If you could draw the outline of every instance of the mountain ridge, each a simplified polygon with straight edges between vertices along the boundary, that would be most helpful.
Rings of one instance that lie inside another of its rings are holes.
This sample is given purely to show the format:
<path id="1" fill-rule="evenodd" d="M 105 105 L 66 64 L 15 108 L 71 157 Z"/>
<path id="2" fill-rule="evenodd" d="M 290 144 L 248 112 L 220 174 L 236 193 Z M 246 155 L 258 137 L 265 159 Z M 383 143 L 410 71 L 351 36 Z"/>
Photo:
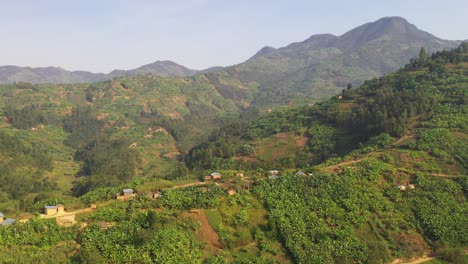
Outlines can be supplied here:
<path id="1" fill-rule="evenodd" d="M 25 67 L 10 65 L 0 66 L 0 83 L 28 82 L 33 83 L 71 83 L 69 84 L 78 83 L 100 82 L 119 77 L 128 76 L 132 76 L 148 74 L 154 74 L 165 77 L 182 77 L 191 76 L 199 72 L 197 71 L 186 67 L 169 60 L 158 61 L 152 63 L 146 64 L 134 69 L 128 70 L 114 70 L 108 73 L 96 73 L 82 70 L 74 71 L 69 71 L 62 68 L 54 66 L 42 67 Z"/>
<path id="2" fill-rule="evenodd" d="M 118 77 L 140 75 L 149 73 L 167 77 L 185 77 L 197 74 L 228 74 L 244 83 L 255 82 L 260 83 L 260 89 L 270 92 L 276 92 L 283 87 L 294 89 L 294 93 L 300 93 L 302 98 L 303 90 L 310 90 L 305 95 L 312 93 L 323 93 L 322 99 L 335 93 L 345 87 L 347 83 L 358 84 L 369 78 L 377 77 L 403 66 L 411 58 L 417 56 L 420 48 L 425 46 L 429 54 L 438 50 L 455 48 L 461 41 L 444 40 L 418 28 L 401 17 L 384 17 L 375 21 L 367 23 L 352 29 L 339 36 L 327 33 L 313 35 L 303 41 L 295 42 L 277 49 L 266 45 L 246 61 L 236 65 L 224 68 L 214 67 L 199 71 L 188 68 L 170 61 L 158 61 L 129 70 L 115 70 L 107 74 L 82 71 L 69 71 L 55 67 L 44 67 L 38 68 L 11 66 L 0 66 L 0 83 L 26 82 L 37 83 L 82 83 L 103 81 Z M 319 85 L 326 91 L 317 91 Z M 6 67 L 18 67 L 14 69 Z"/>

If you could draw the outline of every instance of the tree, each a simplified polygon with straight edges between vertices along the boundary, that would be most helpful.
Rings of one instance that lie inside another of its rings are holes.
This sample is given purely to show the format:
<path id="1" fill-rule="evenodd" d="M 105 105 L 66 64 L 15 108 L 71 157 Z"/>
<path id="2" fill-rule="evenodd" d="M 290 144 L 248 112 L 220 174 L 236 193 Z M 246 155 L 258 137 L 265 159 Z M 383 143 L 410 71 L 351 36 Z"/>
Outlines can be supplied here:
<path id="1" fill-rule="evenodd" d="M 423 47 L 422 46 L 419 54 L 419 58 L 422 63 L 426 62 L 427 58 L 427 53 L 425 48 Z"/>

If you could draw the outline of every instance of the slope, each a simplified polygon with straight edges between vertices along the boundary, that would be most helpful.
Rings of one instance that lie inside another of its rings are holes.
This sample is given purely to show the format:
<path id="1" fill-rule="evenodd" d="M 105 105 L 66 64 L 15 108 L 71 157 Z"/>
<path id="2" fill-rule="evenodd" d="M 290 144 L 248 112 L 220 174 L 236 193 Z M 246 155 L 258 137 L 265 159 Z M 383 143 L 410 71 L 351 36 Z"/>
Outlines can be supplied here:
<path id="1" fill-rule="evenodd" d="M 292 106 L 305 103 L 313 103 L 333 95 L 346 88 L 347 84 L 358 85 L 365 80 L 377 77 L 396 70 L 402 66 L 411 58 L 417 56 L 421 47 L 425 47 L 429 53 L 445 49 L 455 48 L 459 42 L 440 39 L 426 32 L 420 30 L 401 17 L 387 17 L 358 27 L 340 36 L 325 34 L 314 35 L 305 41 L 294 43 L 282 48 L 276 49 L 265 47 L 249 60 L 241 64 L 226 68 L 225 71 L 207 75 L 212 80 L 221 82 L 231 79 L 236 79 L 246 83 L 252 83 L 259 87 L 253 104 L 260 107 L 288 104 Z"/>

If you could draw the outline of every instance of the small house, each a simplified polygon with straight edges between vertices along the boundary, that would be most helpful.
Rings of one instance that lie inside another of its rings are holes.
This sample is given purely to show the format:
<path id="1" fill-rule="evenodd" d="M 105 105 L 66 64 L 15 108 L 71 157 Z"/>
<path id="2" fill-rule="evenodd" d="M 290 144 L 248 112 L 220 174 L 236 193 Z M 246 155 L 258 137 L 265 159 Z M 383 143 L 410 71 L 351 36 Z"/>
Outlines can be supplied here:
<path id="1" fill-rule="evenodd" d="M 243 173 L 236 173 L 236 176 L 241 177 L 241 178 L 244 177 Z"/>
<path id="2" fill-rule="evenodd" d="M 4 220 L 4 214 L 0 212 L 0 225 Z"/>
<path id="3" fill-rule="evenodd" d="M 11 218 L 6 218 L 8 219 L 3 220 L 1 223 L 2 226 L 4 226 L 12 224 L 16 222 L 16 220 Z"/>
<path id="4" fill-rule="evenodd" d="M 411 189 L 415 189 L 416 188 L 415 184 L 410 184 L 407 186 Z"/>
<path id="5" fill-rule="evenodd" d="M 127 189 L 123 189 L 122 192 L 123 196 L 129 196 L 133 194 L 134 194 L 134 190 L 129 188 Z"/>
<path id="6" fill-rule="evenodd" d="M 308 175 L 301 170 L 299 170 L 296 174 L 296 176 L 306 176 Z"/>
<path id="7" fill-rule="evenodd" d="M 48 216 L 57 214 L 57 206 L 46 206 L 45 205 L 44 210 L 45 215 L 47 215 Z"/>
<path id="8" fill-rule="evenodd" d="M 405 191 L 406 190 L 406 186 L 404 185 L 399 185 L 398 188 L 400 191 Z"/>
<path id="9" fill-rule="evenodd" d="M 161 195 L 162 194 L 158 191 L 159 192 L 148 192 L 147 194 L 150 198 L 155 199 L 160 197 Z"/>
<path id="10" fill-rule="evenodd" d="M 278 175 L 279 173 L 279 171 L 277 170 L 273 170 L 269 171 L 269 174 L 272 175 Z"/>
<path id="11" fill-rule="evenodd" d="M 278 175 L 272 174 L 273 175 L 269 175 L 269 179 L 277 179 L 278 177 Z"/>
<path id="12" fill-rule="evenodd" d="M 236 194 L 237 193 L 235 189 L 230 189 L 227 191 L 228 195 L 232 196 Z"/>
<path id="13" fill-rule="evenodd" d="M 213 178 L 212 179 L 216 180 L 217 179 L 221 179 L 222 174 L 221 176 L 221 174 L 217 172 L 214 172 L 209 175 Z"/>
<path id="14" fill-rule="evenodd" d="M 63 205 L 59 204 L 58 204 L 54 206 L 45 206 L 44 209 L 44 214 L 47 216 L 55 215 L 60 214 L 64 214 L 65 212 L 65 207 Z"/>

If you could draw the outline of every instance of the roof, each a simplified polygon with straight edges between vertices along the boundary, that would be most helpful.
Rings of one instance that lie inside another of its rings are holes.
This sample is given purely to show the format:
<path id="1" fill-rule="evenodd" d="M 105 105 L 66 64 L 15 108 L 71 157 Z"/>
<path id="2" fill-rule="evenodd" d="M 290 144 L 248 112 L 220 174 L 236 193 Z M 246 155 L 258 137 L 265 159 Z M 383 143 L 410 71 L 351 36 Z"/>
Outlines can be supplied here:
<path id="1" fill-rule="evenodd" d="M 0 213 L 0 217 L 2 217 L 3 219 L 4 215 L 1 211 Z"/>
<path id="2" fill-rule="evenodd" d="M 45 206 L 45 209 L 57 209 L 57 206 Z"/>
<path id="3" fill-rule="evenodd" d="M 209 175 L 213 176 L 217 176 L 221 175 L 221 174 L 217 172 L 214 172 Z"/>
<path id="4" fill-rule="evenodd" d="M 56 207 L 63 207 L 65 206 L 61 204 L 57 204 Z"/>
<path id="5" fill-rule="evenodd" d="M 276 179 L 279 177 L 277 175 L 273 174 L 274 175 L 270 175 L 269 178 L 270 179 Z"/>
<path id="6" fill-rule="evenodd" d="M 124 193 L 133 192 L 133 189 L 127 188 L 129 189 L 123 189 L 123 191 Z"/>
<path id="7" fill-rule="evenodd" d="M 2 225 L 7 225 L 12 224 L 16 222 L 16 220 L 11 218 L 7 218 L 9 219 L 5 219 L 1 224 Z"/>

